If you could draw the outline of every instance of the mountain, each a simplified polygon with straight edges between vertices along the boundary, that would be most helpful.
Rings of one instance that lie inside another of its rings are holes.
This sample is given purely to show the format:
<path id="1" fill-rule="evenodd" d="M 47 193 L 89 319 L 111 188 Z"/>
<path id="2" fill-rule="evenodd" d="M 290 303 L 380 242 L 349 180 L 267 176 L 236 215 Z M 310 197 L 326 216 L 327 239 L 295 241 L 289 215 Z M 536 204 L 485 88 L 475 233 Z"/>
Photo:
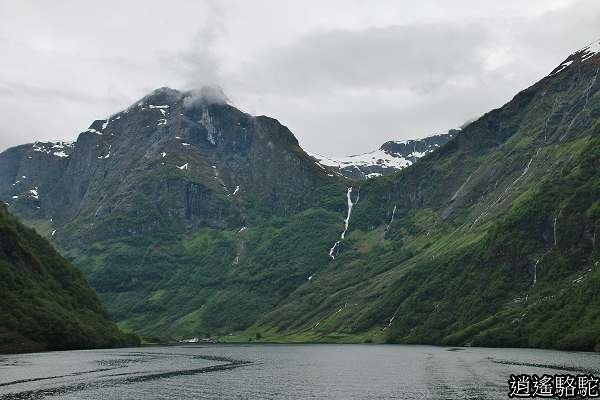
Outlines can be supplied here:
<path id="1" fill-rule="evenodd" d="M 123 334 L 109 318 L 99 299 L 82 274 L 56 252 L 50 243 L 38 235 L 33 229 L 25 227 L 9 214 L 5 205 L 0 203 L 0 283 L 0 353 L 13 353 L 27 351 L 57 350 L 121 346 L 135 344 L 137 339 L 133 336 Z"/>
<path id="2" fill-rule="evenodd" d="M 175 335 L 210 333 L 223 329 L 239 329 L 246 326 L 305 281 L 312 268 L 327 264 L 329 243 L 321 243 L 322 237 L 311 238 L 313 228 L 322 227 L 332 244 L 339 236 L 342 213 L 346 203 L 345 188 L 340 179 L 305 153 L 289 130 L 270 117 L 251 116 L 204 92 L 182 92 L 162 87 L 123 111 L 103 120 L 96 121 L 71 144 L 34 143 L 9 149 L 0 155 L 0 197 L 10 202 L 11 209 L 52 240 L 83 271 L 121 325 L 145 333 Z M 314 245 L 323 251 L 305 251 Z"/>
<path id="3" fill-rule="evenodd" d="M 286 215 L 300 210 L 318 201 L 311 189 L 323 185 L 330 177 L 301 150 L 294 136 L 274 119 L 263 117 L 252 117 L 224 103 L 207 103 L 202 94 L 182 93 L 164 87 L 154 92 L 129 108 L 104 120 L 97 120 L 71 144 L 35 143 L 8 149 L 0 159 L 0 196 L 11 203 L 11 207 L 29 219 L 42 221 L 47 230 L 56 231 L 57 241 L 79 230 L 89 240 L 128 236 L 133 232 L 161 232 L 165 229 L 179 230 L 202 226 L 221 228 L 243 226 L 249 210 L 263 209 L 276 214 Z M 248 201 L 254 202 L 252 206 L 242 207 Z M 140 206 L 145 207 L 143 215 L 138 212 Z"/>
<path id="4" fill-rule="evenodd" d="M 510 102 L 468 125 L 446 145 L 395 175 L 368 181 L 360 186 L 360 201 L 352 207 L 349 231 L 334 262 L 253 326 L 254 330 L 291 340 L 355 340 L 462 345 L 549 347 L 586 350 L 600 349 L 600 255 L 597 238 L 600 225 L 600 105 L 599 86 L 600 57 L 597 43 L 593 54 L 588 47 L 568 57 L 568 67 L 555 69 L 550 75 L 515 96 Z"/>
<path id="5" fill-rule="evenodd" d="M 342 157 L 327 157 L 315 154 L 312 155 L 321 165 L 329 167 L 346 177 L 355 180 L 364 180 L 392 174 L 413 164 L 418 159 L 442 146 L 452 139 L 460 130 L 458 129 L 453 129 L 445 134 L 435 135 L 421 139 L 398 141 L 389 141 L 385 143 L 377 150 L 367 153 Z"/>
<path id="6" fill-rule="evenodd" d="M 455 345 L 519 346 L 591 350 L 600 348 L 600 265 L 597 235 L 600 223 L 600 102 L 598 78 L 600 57 L 592 45 L 575 53 L 549 75 L 456 133 L 448 142 L 392 175 L 368 180 L 350 180 L 304 153 L 289 130 L 271 118 L 246 115 L 216 96 L 160 88 L 126 110 L 94 124 L 71 145 L 56 149 L 67 157 L 55 156 L 52 144 L 29 144 L 0 153 L 0 198 L 10 201 L 12 210 L 49 237 L 86 275 L 121 326 L 147 334 L 179 338 L 216 335 L 222 340 L 324 341 L 425 343 Z"/>

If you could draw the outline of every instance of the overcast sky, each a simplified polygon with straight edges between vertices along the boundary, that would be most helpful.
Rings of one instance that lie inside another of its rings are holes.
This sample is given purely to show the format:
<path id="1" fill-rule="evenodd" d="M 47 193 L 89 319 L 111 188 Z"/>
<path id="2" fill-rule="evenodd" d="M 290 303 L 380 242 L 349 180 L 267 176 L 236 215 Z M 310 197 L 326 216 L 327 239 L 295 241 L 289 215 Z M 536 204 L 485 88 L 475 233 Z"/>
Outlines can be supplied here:
<path id="1" fill-rule="evenodd" d="M 570 53 L 600 37 L 600 0 L 511 0 L 311 1 L 226 1 L 26 1 L 0 0 L 0 149 L 39 139 L 73 139 L 92 122 L 124 108 L 156 87 L 167 86 L 179 89 L 194 89 L 206 84 L 220 84 L 234 106 L 252 114 L 272 116 L 290 128 L 307 150 L 325 155 L 348 155 L 373 150 L 387 140 L 421 137 L 443 132 L 508 101 L 513 95 L 546 75 Z"/>

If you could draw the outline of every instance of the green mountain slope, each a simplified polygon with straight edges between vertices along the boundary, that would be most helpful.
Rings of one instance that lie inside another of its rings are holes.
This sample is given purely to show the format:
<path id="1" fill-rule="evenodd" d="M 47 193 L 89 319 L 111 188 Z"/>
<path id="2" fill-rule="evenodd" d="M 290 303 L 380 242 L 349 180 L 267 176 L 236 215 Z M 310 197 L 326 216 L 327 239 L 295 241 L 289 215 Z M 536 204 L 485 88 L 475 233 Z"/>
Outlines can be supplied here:
<path id="1" fill-rule="evenodd" d="M 248 226 L 231 230 L 202 229 L 191 233 L 164 236 L 154 235 L 95 243 L 91 248 L 70 250 L 68 254 L 81 266 L 115 318 L 125 327 L 148 334 L 176 337 L 207 336 L 244 329 L 249 326 L 261 315 L 270 310 L 306 281 L 311 274 L 327 265 L 329 261 L 327 254 L 332 242 L 339 236 L 340 222 L 339 213 L 320 208 L 307 210 L 291 217 L 248 221 Z"/>
<path id="2" fill-rule="evenodd" d="M 149 335 L 202 335 L 247 327 L 303 282 L 314 268 L 310 263 L 326 264 L 329 245 L 338 238 L 345 202 L 342 178 L 318 164 L 302 150 L 289 130 L 272 118 L 251 116 L 223 102 L 205 101 L 201 93 L 180 92 L 162 87 L 127 109 L 104 120 L 97 121 L 72 144 L 35 143 L 10 149 L 0 155 L 0 195 L 8 201 L 12 210 L 54 241 L 75 264 L 84 271 L 114 317 L 124 326 Z M 311 242 L 306 236 L 316 226 L 325 230 Z"/>
<path id="3" fill-rule="evenodd" d="M 54 144 L 23 145 L 0 154 L 0 196 L 11 201 L 11 209 L 53 240 L 86 275 L 119 325 L 145 334 L 175 338 L 218 335 L 222 340 L 355 341 L 550 347 L 587 350 L 598 349 L 600 341 L 600 278 L 598 253 L 600 100 L 600 55 L 583 50 L 570 56 L 560 67 L 502 107 L 469 124 L 448 143 L 395 175 L 357 182 L 345 179 L 304 153 L 289 130 L 271 118 L 250 116 L 226 104 L 199 102 L 189 108 L 190 94 L 161 88 L 123 112 L 95 123 L 57 157 Z"/>
<path id="4" fill-rule="evenodd" d="M 57 350 L 122 346 L 136 343 L 137 339 L 133 336 L 123 334 L 110 319 L 94 291 L 90 288 L 83 275 L 58 254 L 48 241 L 39 236 L 34 230 L 23 226 L 13 216 L 9 215 L 4 204 L 0 203 L 0 296 L 0 353 L 13 353 L 27 351 Z"/>
<path id="5" fill-rule="evenodd" d="M 550 347 L 591 350 L 598 349 L 600 342 L 600 275 L 598 244 L 600 193 L 600 102 L 597 79 L 600 64 L 596 58 L 549 77 L 519 94 L 507 105 L 484 116 L 464 129 L 454 141 L 395 176 L 366 183 L 361 188 L 361 201 L 355 206 L 350 234 L 335 262 L 258 323 L 253 328 L 271 335 L 303 340 L 366 340 L 420 343 Z"/>
<path id="6" fill-rule="evenodd" d="M 599 228 L 598 209 L 600 205 L 600 138 L 583 139 L 582 147 L 562 170 L 521 192 L 508 211 L 476 228 L 450 223 L 432 209 L 412 210 L 404 213 L 397 211 L 394 221 L 386 233 L 385 226 L 353 230 L 336 261 L 253 328 L 264 336 L 280 336 L 303 340 L 361 340 L 462 345 L 549 347 L 588 350 L 596 349 L 600 340 L 600 263 L 596 236 Z M 368 196 L 365 187 L 361 196 Z"/>

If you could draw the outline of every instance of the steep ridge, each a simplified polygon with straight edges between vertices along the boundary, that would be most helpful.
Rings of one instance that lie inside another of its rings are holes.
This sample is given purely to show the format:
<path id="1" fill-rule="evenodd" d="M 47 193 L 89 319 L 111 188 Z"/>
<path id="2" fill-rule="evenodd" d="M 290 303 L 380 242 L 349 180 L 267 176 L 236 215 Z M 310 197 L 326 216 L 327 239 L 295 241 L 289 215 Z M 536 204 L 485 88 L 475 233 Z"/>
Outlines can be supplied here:
<path id="1" fill-rule="evenodd" d="M 352 225 L 334 262 L 253 327 L 265 336 L 285 337 L 289 340 L 357 340 L 466 345 L 554 347 L 587 350 L 600 349 L 600 265 L 598 247 L 600 192 L 600 107 L 599 84 L 600 56 L 583 50 L 567 58 L 573 62 L 515 96 L 511 102 L 473 122 L 445 146 L 395 175 L 370 181 L 360 186 L 361 200 L 354 208 Z"/>
<path id="2" fill-rule="evenodd" d="M 14 353 L 26 351 L 57 350 L 136 345 L 137 337 L 121 333 L 110 319 L 95 293 L 89 286 L 82 273 L 74 268 L 56 252 L 50 244 L 31 229 L 23 226 L 13 216 L 9 215 L 5 205 L 0 202 L 0 273 L 2 277 L 0 281 L 0 353 Z"/>
<path id="3" fill-rule="evenodd" d="M 11 203 L 11 207 L 29 220 L 52 221 L 52 231 L 57 230 L 55 239 L 59 241 L 76 233 L 70 231 L 63 235 L 63 228 L 73 230 L 85 228 L 85 240 L 92 241 L 106 235 L 111 238 L 129 235 L 133 231 L 162 231 L 172 229 L 178 231 L 196 226 L 228 227 L 242 226 L 246 217 L 240 203 L 253 202 L 256 212 L 268 212 L 284 215 L 296 212 L 316 202 L 312 189 L 332 180 L 332 174 L 316 165 L 300 148 L 294 135 L 272 118 L 250 116 L 221 101 L 207 100 L 208 96 L 201 93 L 183 93 L 163 87 L 129 108 L 106 119 L 96 121 L 78 137 L 77 142 L 53 151 L 60 144 L 38 143 L 11 148 L 0 156 L 0 197 Z M 145 208 L 143 215 L 137 212 L 142 202 Z M 135 223 L 128 224 L 130 218 L 136 219 Z"/>

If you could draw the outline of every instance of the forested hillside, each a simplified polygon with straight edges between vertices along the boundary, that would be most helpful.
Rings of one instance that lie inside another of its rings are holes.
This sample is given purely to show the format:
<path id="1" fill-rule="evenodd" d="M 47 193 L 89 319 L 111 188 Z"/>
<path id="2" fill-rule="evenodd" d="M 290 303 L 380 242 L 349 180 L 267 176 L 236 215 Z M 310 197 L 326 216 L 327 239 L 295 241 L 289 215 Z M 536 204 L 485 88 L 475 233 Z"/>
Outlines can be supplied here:
<path id="1" fill-rule="evenodd" d="M 10 202 L 12 210 L 49 237 L 85 273 L 115 319 L 125 328 L 167 338 L 219 336 L 220 340 L 359 341 L 504 346 L 528 346 L 588 350 L 598 349 L 600 338 L 600 272 L 598 246 L 600 186 L 599 140 L 600 135 L 599 54 L 588 47 L 571 55 L 548 76 L 516 95 L 511 101 L 466 126 L 447 143 L 395 174 L 365 181 L 349 179 L 303 152 L 293 134 L 276 120 L 248 115 L 219 99 L 163 88 L 154 92 L 119 113 L 96 122 L 71 145 L 46 143 L 19 146 L 0 154 L 0 196 Z"/>
<path id="2" fill-rule="evenodd" d="M 0 203 L 0 295 L 0 353 L 14 353 L 26 351 L 57 350 L 123 346 L 138 344 L 137 336 L 123 334 L 110 319 L 94 290 L 90 288 L 83 274 L 57 253 L 50 243 L 35 232 L 32 228 L 28 228 L 19 223 L 15 217 L 9 215 L 4 204 Z"/>

